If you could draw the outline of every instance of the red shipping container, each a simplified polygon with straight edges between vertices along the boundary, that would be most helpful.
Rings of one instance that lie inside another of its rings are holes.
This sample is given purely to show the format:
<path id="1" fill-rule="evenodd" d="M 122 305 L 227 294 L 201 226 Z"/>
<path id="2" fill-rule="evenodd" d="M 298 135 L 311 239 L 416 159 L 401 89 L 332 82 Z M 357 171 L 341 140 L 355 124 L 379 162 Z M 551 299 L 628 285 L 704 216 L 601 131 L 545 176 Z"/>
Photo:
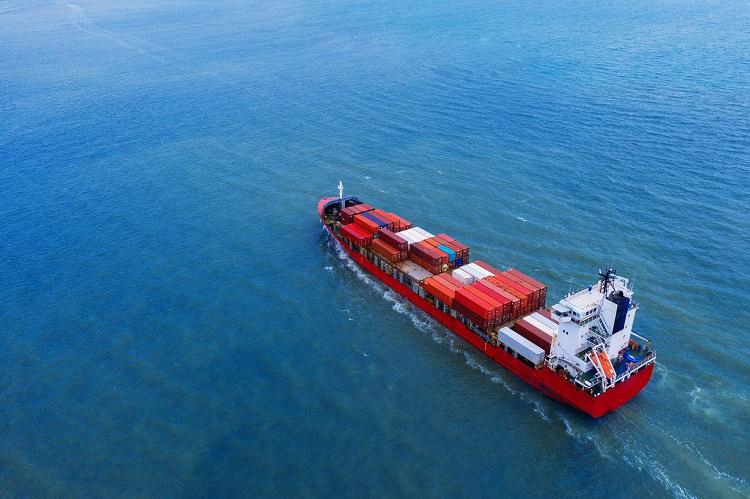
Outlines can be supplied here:
<path id="1" fill-rule="evenodd" d="M 505 270 L 501 275 L 506 278 L 518 284 L 528 291 L 530 294 L 529 303 L 530 301 L 530 310 L 534 310 L 538 308 L 538 302 L 540 295 L 540 289 L 530 284 L 522 279 L 511 273 Z"/>
<path id="2" fill-rule="evenodd" d="M 395 233 L 387 229 L 380 229 L 378 232 L 378 237 L 388 244 L 402 251 L 408 251 L 408 241 L 399 236 Z"/>
<path id="3" fill-rule="evenodd" d="M 510 321 L 510 316 L 512 308 L 512 302 L 496 289 L 491 283 L 487 282 L 477 281 L 472 286 L 494 299 L 502 305 L 500 321 L 501 324 Z"/>
<path id="4" fill-rule="evenodd" d="M 475 294 L 471 288 L 468 286 L 456 290 L 454 301 L 455 304 L 460 304 L 470 310 L 484 321 L 492 321 L 496 316 L 494 307 Z"/>
<path id="5" fill-rule="evenodd" d="M 478 327 L 486 330 L 490 329 L 493 325 L 493 320 L 484 319 L 482 315 L 475 312 L 462 303 L 458 301 L 454 297 L 453 308 L 455 310 Z"/>
<path id="6" fill-rule="evenodd" d="M 492 287 L 491 288 L 495 291 L 509 300 L 509 316 L 508 320 L 512 320 L 520 316 L 521 308 L 521 299 L 514 294 L 493 283 L 491 277 L 483 279 L 480 281 L 483 285 Z"/>
<path id="7" fill-rule="evenodd" d="M 346 207 L 341 211 L 341 222 L 344 224 L 352 223 L 354 215 L 372 210 L 374 208 L 367 203 L 362 203 L 357 205 Z"/>
<path id="8" fill-rule="evenodd" d="M 424 289 L 439 300 L 447 305 L 452 307 L 453 303 L 453 299 L 455 295 L 455 291 L 445 287 L 443 282 L 436 276 L 425 280 L 423 284 Z"/>
<path id="9" fill-rule="evenodd" d="M 400 218 L 391 213 L 388 213 L 381 210 L 375 210 L 376 214 L 382 218 L 389 220 L 392 224 L 393 228 L 392 229 L 393 232 L 397 232 L 403 230 L 401 227 L 401 222 Z"/>
<path id="10" fill-rule="evenodd" d="M 399 227 L 398 231 L 402 231 L 405 230 L 410 229 L 414 226 L 413 225 L 409 220 L 403 218 L 398 215 L 391 213 L 388 214 L 398 220 Z"/>
<path id="11" fill-rule="evenodd" d="M 341 233 L 344 238 L 359 246 L 369 246 L 373 240 L 373 236 L 354 224 L 349 224 L 340 226 Z"/>
<path id="12" fill-rule="evenodd" d="M 532 294 L 530 291 L 523 286 L 509 279 L 501 273 L 490 277 L 491 281 L 492 282 L 509 291 L 521 298 L 521 314 L 526 314 L 530 311 Z"/>
<path id="13" fill-rule="evenodd" d="M 540 289 L 537 303 L 539 308 L 544 307 L 546 303 L 547 287 L 546 285 L 515 269 L 511 269 L 507 272 L 515 275 Z"/>
<path id="14" fill-rule="evenodd" d="M 548 355 L 550 352 L 553 338 L 543 331 L 524 320 L 520 318 L 514 325 L 512 329 L 519 333 L 522 336 L 541 348 L 543 348 Z"/>
<path id="15" fill-rule="evenodd" d="M 424 261 L 429 262 L 430 265 L 434 267 L 438 267 L 442 268 L 443 265 L 447 265 L 449 261 L 449 256 L 444 252 L 436 248 L 431 246 L 423 241 L 410 245 L 409 251 Z M 443 271 L 448 270 L 446 269 L 442 270 Z"/>
<path id="16" fill-rule="evenodd" d="M 374 234 L 379 230 L 380 230 L 380 226 L 375 222 L 364 216 L 360 214 L 354 215 L 354 223 L 362 228 L 369 233 Z"/>
<path id="17" fill-rule="evenodd" d="M 386 243 L 379 239 L 374 239 L 371 244 L 371 248 L 372 250 L 392 263 L 396 263 L 402 261 L 406 258 L 406 253 Z"/>
<path id="18" fill-rule="evenodd" d="M 447 273 L 442 273 L 437 276 L 442 279 L 445 282 L 450 284 L 454 288 L 461 288 L 465 286 L 466 285 L 454 278 L 451 274 L 446 272 Z"/>

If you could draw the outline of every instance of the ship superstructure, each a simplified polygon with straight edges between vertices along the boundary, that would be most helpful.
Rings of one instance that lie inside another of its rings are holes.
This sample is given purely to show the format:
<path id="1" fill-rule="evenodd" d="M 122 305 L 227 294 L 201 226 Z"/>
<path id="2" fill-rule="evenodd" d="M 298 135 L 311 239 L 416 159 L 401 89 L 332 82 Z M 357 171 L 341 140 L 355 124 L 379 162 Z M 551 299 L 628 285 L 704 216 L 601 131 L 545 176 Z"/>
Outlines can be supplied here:
<path id="1" fill-rule="evenodd" d="M 480 260 L 471 261 L 470 248 L 446 234 L 432 234 L 397 215 L 373 208 L 355 196 L 343 196 L 343 185 L 339 182 L 339 196 L 322 198 L 318 205 L 318 214 L 327 231 L 356 262 L 402 296 L 501 365 L 547 395 L 595 417 L 608 413 L 629 400 L 647 384 L 653 371 L 656 356 L 649 340 L 633 332 L 633 323 L 638 307 L 629 281 L 611 269 L 601 272 L 597 282 L 577 292 L 569 294 L 550 308 L 546 307 L 547 286 L 515 269 L 499 270 Z"/>

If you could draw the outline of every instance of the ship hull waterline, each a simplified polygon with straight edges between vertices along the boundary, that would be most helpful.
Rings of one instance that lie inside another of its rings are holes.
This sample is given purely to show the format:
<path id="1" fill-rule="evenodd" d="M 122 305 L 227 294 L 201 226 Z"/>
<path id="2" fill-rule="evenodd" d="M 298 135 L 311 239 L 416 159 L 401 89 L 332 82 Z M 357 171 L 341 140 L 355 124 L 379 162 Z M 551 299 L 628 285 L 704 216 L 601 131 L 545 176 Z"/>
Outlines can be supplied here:
<path id="1" fill-rule="evenodd" d="M 325 222 L 323 212 L 325 205 L 337 198 L 322 198 L 318 205 L 318 213 L 321 223 L 328 233 L 347 254 L 357 264 L 405 299 L 488 357 L 539 391 L 549 397 L 583 412 L 594 418 L 603 416 L 613 411 L 629 401 L 644 388 L 652 376 L 654 364 L 652 363 L 635 372 L 628 378 L 603 393 L 595 396 L 576 386 L 563 375 L 556 372 L 547 366 L 537 369 L 526 364 L 501 348 L 488 343 L 474 333 L 455 317 L 438 309 L 430 302 L 416 293 L 408 287 L 377 267 L 363 255 L 353 250 L 341 239 L 337 236 Z"/>

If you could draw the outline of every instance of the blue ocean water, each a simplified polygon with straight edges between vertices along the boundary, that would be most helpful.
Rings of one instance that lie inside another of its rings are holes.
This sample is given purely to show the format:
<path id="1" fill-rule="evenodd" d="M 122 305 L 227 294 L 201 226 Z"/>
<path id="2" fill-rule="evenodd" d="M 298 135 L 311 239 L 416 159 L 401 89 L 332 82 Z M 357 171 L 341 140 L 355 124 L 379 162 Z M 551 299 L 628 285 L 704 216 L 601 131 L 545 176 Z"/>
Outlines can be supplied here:
<path id="1" fill-rule="evenodd" d="M 7 1 L 0 7 L 0 495 L 93 497 L 344 496 L 747 497 L 750 493 L 750 335 L 750 35 L 750 6 L 744 1 L 362 1 Z M 314 213 L 318 197 L 333 194 L 340 178 L 350 193 L 470 244 L 476 258 L 521 269 L 549 284 L 551 301 L 594 280 L 597 269 L 611 264 L 635 281 L 639 332 L 655 340 L 658 366 L 647 389 L 620 411 L 595 422 L 534 392 L 362 273 L 325 238 Z"/>

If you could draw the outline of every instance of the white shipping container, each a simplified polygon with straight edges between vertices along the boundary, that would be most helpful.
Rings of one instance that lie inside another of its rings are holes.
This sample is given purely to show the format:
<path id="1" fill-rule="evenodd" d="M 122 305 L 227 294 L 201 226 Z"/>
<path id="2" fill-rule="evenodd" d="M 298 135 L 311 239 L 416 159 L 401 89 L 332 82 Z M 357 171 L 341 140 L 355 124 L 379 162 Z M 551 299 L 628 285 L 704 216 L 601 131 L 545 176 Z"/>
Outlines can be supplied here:
<path id="1" fill-rule="evenodd" d="M 465 271 L 460 268 L 452 270 L 452 276 L 463 284 L 468 285 L 474 283 L 476 279 L 474 276 Z"/>
<path id="2" fill-rule="evenodd" d="M 545 355 L 544 350 L 531 342 L 506 326 L 499 330 L 498 340 L 505 345 L 517 353 L 531 362 L 535 365 L 539 365 L 544 361 Z"/>
<path id="3" fill-rule="evenodd" d="M 543 332 L 547 334 L 552 338 L 556 335 L 556 329 L 551 328 L 545 324 L 535 319 L 532 315 L 524 317 L 523 320 L 534 326 Z"/>
<path id="4" fill-rule="evenodd" d="M 411 229 L 407 229 L 409 230 L 402 231 L 398 233 L 398 235 L 407 241 L 410 245 L 415 243 L 419 241 L 415 237 L 411 231 Z"/>
<path id="5" fill-rule="evenodd" d="M 433 237 L 434 237 L 434 235 L 426 231 L 420 227 L 414 227 L 413 229 L 418 233 L 425 237 L 423 237 L 423 239 L 427 239 Z"/>
<path id="6" fill-rule="evenodd" d="M 529 316 L 533 318 L 543 324 L 544 324 L 554 331 L 556 331 L 558 326 L 555 322 L 549 319 L 540 313 L 536 312 Z"/>
<path id="7" fill-rule="evenodd" d="M 470 263 L 462 267 L 462 268 L 473 275 L 477 276 L 478 279 L 482 279 L 494 275 L 493 273 L 483 268 L 475 263 Z"/>
<path id="8" fill-rule="evenodd" d="M 431 236 L 425 236 L 423 231 L 418 227 L 414 227 L 414 228 L 399 232 L 400 237 L 401 235 L 403 238 L 405 233 L 408 241 L 409 239 L 411 244 L 422 241 Z"/>

